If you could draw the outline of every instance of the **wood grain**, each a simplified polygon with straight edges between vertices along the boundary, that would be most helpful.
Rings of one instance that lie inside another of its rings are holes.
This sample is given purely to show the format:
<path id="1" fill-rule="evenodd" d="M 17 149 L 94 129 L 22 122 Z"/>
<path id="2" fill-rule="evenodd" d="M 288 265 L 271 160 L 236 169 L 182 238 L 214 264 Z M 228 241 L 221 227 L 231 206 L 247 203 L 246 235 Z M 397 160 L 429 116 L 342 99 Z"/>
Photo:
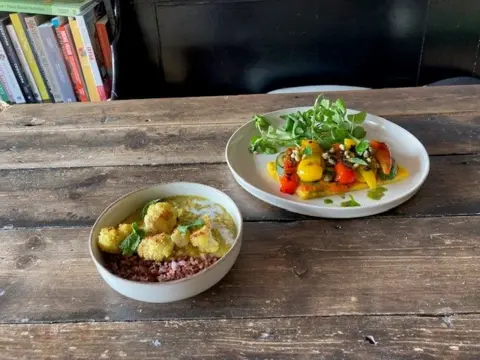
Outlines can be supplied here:
<path id="1" fill-rule="evenodd" d="M 175 164 L 212 163 L 225 161 L 224 150 L 228 140 L 237 128 L 241 126 L 242 122 L 221 124 L 208 123 L 208 118 L 200 119 L 196 124 L 189 121 L 184 124 L 180 124 L 181 119 L 175 118 L 176 124 L 161 125 L 159 120 L 154 126 L 144 122 L 128 125 L 126 117 L 121 119 L 122 124 L 98 125 L 88 127 L 84 126 L 49 126 L 23 127 L 19 129 L 5 129 L 0 132 L 0 168 L 8 169 L 23 168 L 105 166 Z M 457 116 L 444 115 L 412 116 L 395 116 L 392 120 L 413 133 L 424 144 L 431 155 L 460 154 L 480 153 L 480 113 Z"/>
<path id="2" fill-rule="evenodd" d="M 392 219 L 370 219 L 343 221 L 306 221 L 287 223 L 246 223 L 244 241 L 239 258 L 233 268 L 219 284 L 195 298 L 170 304 L 147 304 L 128 299 L 116 293 L 101 280 L 89 256 L 87 245 L 89 228 L 61 228 L 0 231 L 0 243 L 5 244 L 0 259 L 0 290 L 2 288 L 0 322 L 9 323 L 37 322 L 118 321 L 206 318 L 250 318 L 304 316 L 324 316 L 354 314 L 406 314 L 443 315 L 479 312 L 477 290 L 480 286 L 480 256 L 478 252 L 478 232 L 480 217 L 451 217 L 446 218 Z"/>
<path id="3" fill-rule="evenodd" d="M 16 325 L 0 325 L 2 354 L 4 360 L 18 360 L 21 353 L 24 359 L 108 359 L 173 359 L 177 360 L 196 359 L 273 359 L 277 360 L 292 359 L 336 359 L 387 359 L 391 360 L 410 359 L 450 359 L 477 360 L 480 349 L 479 338 L 480 316 L 458 316 L 452 319 L 452 324 L 450 328 L 437 317 L 403 317 L 348 317 L 326 318 L 319 317 L 286 319 L 173 321 L 121 323 L 99 323 Z M 372 344 L 364 339 L 370 335 L 378 343 Z"/>
<path id="4" fill-rule="evenodd" d="M 195 123 L 199 121 L 211 123 L 245 122 L 251 118 L 252 114 L 299 106 L 312 106 L 315 98 L 315 94 L 272 94 L 270 95 L 252 95 L 209 97 L 132 100 L 97 103 L 84 103 L 56 104 L 52 106 L 48 104 L 15 105 L 0 114 L 0 126 L 72 126 L 77 127 L 116 123 L 120 118 L 123 124 L 139 124 L 149 119 L 153 122 L 177 122 Z M 477 100 L 480 93 L 480 86 L 445 86 L 447 87 L 425 88 L 387 89 L 363 91 L 331 92 L 327 96 L 333 99 L 341 96 L 350 108 L 362 110 L 382 116 L 436 115 L 465 113 L 470 112 L 478 114 Z"/>
<path id="5" fill-rule="evenodd" d="M 197 165 L 167 166 L 90 167 L 86 168 L 54 169 L 0 170 L 0 197 L 3 206 L 0 207 L 0 227 L 9 226 L 17 227 L 91 225 L 99 214 L 112 202 L 127 193 L 142 187 L 162 182 L 187 181 L 205 183 L 228 193 L 238 205 L 246 221 L 277 220 L 293 220 L 305 217 L 271 206 L 253 197 L 236 183 L 225 164 L 195 164 Z M 480 205 L 480 157 L 475 155 L 465 156 L 435 157 L 431 158 L 431 170 L 426 182 L 414 198 L 392 211 L 379 216 L 441 216 L 461 214 L 470 215 L 479 213 Z"/>

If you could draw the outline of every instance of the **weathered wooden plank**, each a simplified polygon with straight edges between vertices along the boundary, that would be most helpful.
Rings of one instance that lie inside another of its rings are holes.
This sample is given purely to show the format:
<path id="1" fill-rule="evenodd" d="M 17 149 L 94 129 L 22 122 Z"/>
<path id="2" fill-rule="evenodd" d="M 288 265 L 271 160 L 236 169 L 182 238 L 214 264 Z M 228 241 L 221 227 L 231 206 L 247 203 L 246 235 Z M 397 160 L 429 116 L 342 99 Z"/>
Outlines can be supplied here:
<path id="1" fill-rule="evenodd" d="M 59 167 L 109 166 L 149 164 L 202 163 L 225 162 L 224 150 L 228 140 L 233 133 L 243 123 L 212 124 L 205 118 L 205 123 L 199 119 L 197 123 L 160 125 L 146 125 L 143 121 L 139 124 L 84 127 L 31 127 L 20 129 L 0 131 L 0 168 L 9 169 L 24 168 Z M 393 120 L 417 136 L 432 155 L 480 153 L 480 114 L 458 116 L 445 115 L 425 116 L 396 116 Z"/>
<path id="2" fill-rule="evenodd" d="M 0 170 L 0 197 L 3 206 L 0 207 L 0 228 L 5 226 L 26 227 L 34 226 L 83 225 L 91 225 L 103 209 L 116 199 L 133 190 L 156 183 L 178 181 L 190 181 L 208 184 L 228 193 L 238 205 L 247 221 L 270 220 L 295 220 L 303 217 L 269 205 L 251 196 L 236 183 L 225 164 L 198 164 L 177 166 L 155 166 L 105 167 L 61 169 Z M 392 211 L 381 216 L 435 216 L 467 214 L 480 214 L 480 189 L 478 185 L 480 177 L 480 156 L 466 156 L 432 157 L 430 174 L 426 182 L 414 198 Z"/>
<path id="3" fill-rule="evenodd" d="M 391 360 L 410 359 L 453 359 L 476 360 L 480 351 L 479 339 L 480 316 L 456 316 L 450 328 L 437 317 L 354 317 L 306 318 L 246 320 L 210 320 L 110 323 L 42 324 L 0 325 L 0 345 L 4 359 L 18 360 L 21 353 L 24 359 L 136 359 L 223 359 L 313 359 L 318 360 L 337 359 L 387 359 Z M 365 337 L 372 337 L 376 344 L 368 342 Z"/>
<path id="4" fill-rule="evenodd" d="M 478 251 L 478 232 L 480 217 L 451 217 L 445 218 L 393 219 L 376 219 L 341 221 L 309 221 L 286 223 L 246 223 L 244 242 L 239 258 L 233 268 L 219 284 L 195 298 L 170 304 L 149 304 L 133 301 L 118 294 L 108 287 L 98 275 L 88 253 L 87 243 L 89 228 L 60 228 L 0 231 L 0 243 L 2 247 L 0 270 L 1 305 L 0 322 L 42 322 L 159 320 L 163 319 L 275 317 L 359 314 L 441 314 L 478 312 L 478 297 L 480 262 Z"/>
<path id="5" fill-rule="evenodd" d="M 299 106 L 312 106 L 316 94 L 288 94 L 268 95 L 264 94 L 233 96 L 132 100 L 95 103 L 44 104 L 15 105 L 0 114 L 0 128 L 24 126 L 72 126 L 76 127 L 112 124 L 121 125 L 141 124 L 146 122 L 159 123 L 199 123 L 215 123 L 244 122 L 250 119 L 252 114 Z M 480 91 L 480 86 L 453 86 L 449 87 L 387 89 L 363 91 L 333 92 L 326 94 L 330 98 L 342 97 L 350 108 L 363 110 L 382 116 L 457 114 L 463 112 L 478 113 L 478 98 Z"/>

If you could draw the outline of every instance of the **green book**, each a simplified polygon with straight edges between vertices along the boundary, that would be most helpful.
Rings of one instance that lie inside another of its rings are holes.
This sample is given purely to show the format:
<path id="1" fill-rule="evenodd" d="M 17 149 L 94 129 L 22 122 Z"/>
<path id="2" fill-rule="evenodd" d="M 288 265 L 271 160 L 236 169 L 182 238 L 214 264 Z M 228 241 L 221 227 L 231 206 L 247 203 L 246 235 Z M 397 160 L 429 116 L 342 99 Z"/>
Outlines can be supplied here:
<path id="1" fill-rule="evenodd" d="M 61 16 L 76 16 L 95 0 L 0 0 L 0 11 L 11 12 L 20 12 L 34 14 L 54 15 Z"/>
<path id="2" fill-rule="evenodd" d="M 9 103 L 10 101 L 8 95 L 5 90 L 2 83 L 0 81 L 0 100 L 5 101 L 3 102 Z"/>

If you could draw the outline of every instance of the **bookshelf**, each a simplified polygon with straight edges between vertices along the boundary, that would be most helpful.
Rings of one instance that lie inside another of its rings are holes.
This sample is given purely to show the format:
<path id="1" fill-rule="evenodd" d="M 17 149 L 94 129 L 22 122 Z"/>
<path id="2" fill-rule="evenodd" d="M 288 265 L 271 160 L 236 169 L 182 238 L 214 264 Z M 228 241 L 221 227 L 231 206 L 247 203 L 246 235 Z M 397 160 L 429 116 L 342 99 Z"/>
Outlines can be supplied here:
<path id="1" fill-rule="evenodd" d="M 50 103 L 88 102 L 108 101 L 115 98 L 115 43 L 118 30 L 118 7 L 113 0 L 52 0 L 47 2 L 42 0 L 12 0 L 0 2 L 0 101 L 9 104 Z"/>

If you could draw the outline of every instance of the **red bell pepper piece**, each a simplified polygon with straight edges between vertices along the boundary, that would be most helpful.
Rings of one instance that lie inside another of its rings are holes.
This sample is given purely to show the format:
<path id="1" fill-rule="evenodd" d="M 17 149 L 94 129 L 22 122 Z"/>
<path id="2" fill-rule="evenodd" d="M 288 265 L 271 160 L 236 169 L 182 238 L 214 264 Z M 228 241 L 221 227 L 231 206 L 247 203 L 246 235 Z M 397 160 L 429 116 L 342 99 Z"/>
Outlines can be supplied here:
<path id="1" fill-rule="evenodd" d="M 285 172 L 283 176 L 280 178 L 281 186 L 280 191 L 287 194 L 294 194 L 299 184 L 299 178 L 295 171 L 294 173 L 289 173 Z"/>
<path id="2" fill-rule="evenodd" d="M 297 174 L 297 164 L 294 159 L 293 160 L 291 156 L 292 152 L 289 148 L 285 153 L 283 166 L 285 167 L 283 169 L 284 172 L 280 179 L 281 186 L 280 191 L 284 193 L 290 194 L 294 194 L 300 182 L 300 180 Z"/>
<path id="3" fill-rule="evenodd" d="M 375 150 L 374 155 L 375 159 L 377 160 L 381 167 L 383 173 L 387 175 L 390 174 L 393 162 L 392 160 L 391 153 L 387 144 L 383 142 L 381 142 L 374 140 L 370 140 L 370 146 Z"/>
<path id="4" fill-rule="evenodd" d="M 355 171 L 351 168 L 346 165 L 342 162 L 338 162 L 335 166 L 335 170 L 336 176 L 335 181 L 341 184 L 345 185 L 353 183 L 356 180 Z"/>

